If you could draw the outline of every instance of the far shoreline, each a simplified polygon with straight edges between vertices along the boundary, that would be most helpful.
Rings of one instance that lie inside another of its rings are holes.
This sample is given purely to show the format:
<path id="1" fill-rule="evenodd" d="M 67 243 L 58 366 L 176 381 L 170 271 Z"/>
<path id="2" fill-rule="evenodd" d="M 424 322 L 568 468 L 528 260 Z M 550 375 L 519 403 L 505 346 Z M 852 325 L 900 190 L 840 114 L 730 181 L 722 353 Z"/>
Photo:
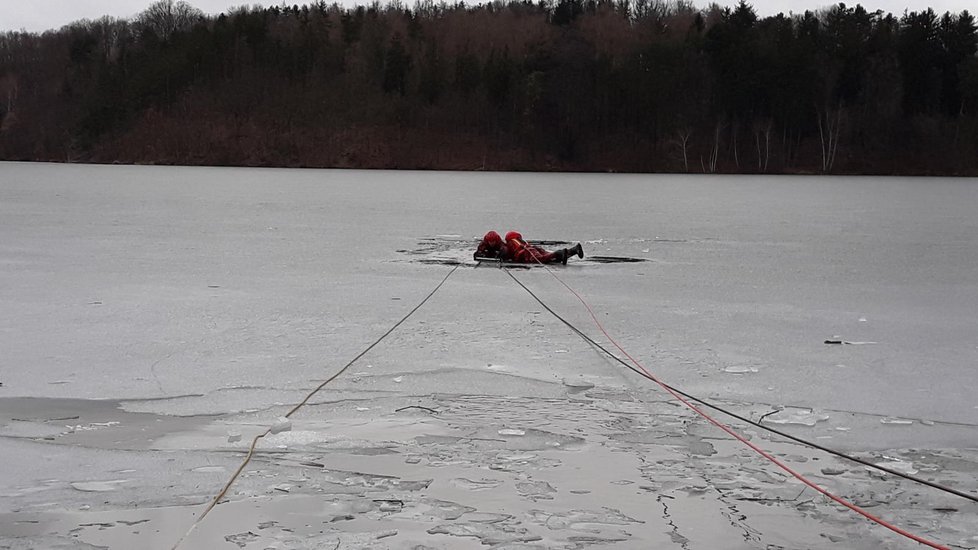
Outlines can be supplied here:
<path id="1" fill-rule="evenodd" d="M 929 178 L 948 178 L 959 179 L 978 178 L 977 174 L 912 172 L 900 173 L 872 172 L 849 172 L 843 171 L 828 173 L 806 170 L 778 172 L 705 172 L 693 171 L 687 172 L 665 171 L 621 171 L 605 169 L 562 168 L 542 169 L 526 168 L 470 169 L 451 167 L 431 167 L 409 166 L 405 167 L 365 166 L 295 165 L 258 164 L 176 163 L 151 161 L 135 162 L 103 161 L 64 161 L 41 159 L 32 160 L 14 159 L 0 159 L 0 163 L 6 163 L 90 166 L 159 167 L 188 168 L 240 168 L 286 170 L 396 171 L 413 172 L 488 173 L 610 175 L 717 176 L 766 177 L 856 177 Z"/>

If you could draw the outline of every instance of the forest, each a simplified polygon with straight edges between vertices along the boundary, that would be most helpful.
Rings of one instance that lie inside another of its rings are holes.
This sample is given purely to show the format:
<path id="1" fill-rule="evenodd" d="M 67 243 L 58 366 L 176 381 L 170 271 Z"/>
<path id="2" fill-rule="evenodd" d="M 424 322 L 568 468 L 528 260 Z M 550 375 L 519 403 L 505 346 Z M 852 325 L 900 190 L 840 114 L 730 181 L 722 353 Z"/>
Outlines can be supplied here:
<path id="1" fill-rule="evenodd" d="M 817 11 L 760 17 L 750 4 L 698 9 L 685 0 L 506 0 L 476 5 L 419 0 L 412 8 L 397 1 L 349 8 L 320 1 L 305 5 L 239 8 L 211 17 L 184 1 L 158 0 L 133 19 L 83 20 L 45 33 L 7 32 L 0 35 L 0 160 L 103 163 L 413 169 L 708 173 L 978 175 L 978 27 L 971 13 L 907 12 L 897 15 L 841 4 Z"/>

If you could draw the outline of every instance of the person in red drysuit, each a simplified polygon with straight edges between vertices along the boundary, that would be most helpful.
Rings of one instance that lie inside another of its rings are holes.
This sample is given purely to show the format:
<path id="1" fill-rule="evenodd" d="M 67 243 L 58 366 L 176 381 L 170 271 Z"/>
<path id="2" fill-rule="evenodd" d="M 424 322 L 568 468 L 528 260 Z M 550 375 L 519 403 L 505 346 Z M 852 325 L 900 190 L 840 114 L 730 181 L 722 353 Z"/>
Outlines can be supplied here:
<path id="1" fill-rule="evenodd" d="M 474 259 L 486 258 L 493 259 L 503 259 L 505 248 L 503 240 L 497 232 L 493 231 L 489 231 L 483 238 L 474 254 Z"/>
<path id="2" fill-rule="evenodd" d="M 480 243 L 474 255 L 474 259 L 487 258 L 497 258 L 503 261 L 532 264 L 537 262 L 544 263 L 552 263 L 559 262 L 565 265 L 570 256 L 576 254 L 579 258 L 583 258 L 583 249 L 580 243 L 571 248 L 561 249 L 551 252 L 544 249 L 527 243 L 519 232 L 513 231 L 507 233 L 505 239 L 501 239 L 496 231 L 489 231 Z"/>

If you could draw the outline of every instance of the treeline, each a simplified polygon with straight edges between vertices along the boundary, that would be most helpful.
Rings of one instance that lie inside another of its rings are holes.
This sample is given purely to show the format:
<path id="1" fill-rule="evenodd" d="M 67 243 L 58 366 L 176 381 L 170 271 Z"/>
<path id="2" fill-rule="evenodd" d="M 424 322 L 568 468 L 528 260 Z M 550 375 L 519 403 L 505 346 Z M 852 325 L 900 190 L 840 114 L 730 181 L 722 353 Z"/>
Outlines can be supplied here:
<path id="1" fill-rule="evenodd" d="M 0 35 L 0 159 L 19 160 L 317 167 L 783 173 L 978 174 L 978 31 L 971 13 L 908 12 L 899 17 L 840 4 L 821 12 L 759 18 L 749 4 L 698 10 L 681 0 L 553 0 L 496 2 L 474 6 L 420 1 L 410 9 L 398 2 L 347 9 L 334 4 L 239 9 L 211 18 L 184 2 L 160 0 L 133 20 L 82 21 L 42 34 L 12 32 Z"/>

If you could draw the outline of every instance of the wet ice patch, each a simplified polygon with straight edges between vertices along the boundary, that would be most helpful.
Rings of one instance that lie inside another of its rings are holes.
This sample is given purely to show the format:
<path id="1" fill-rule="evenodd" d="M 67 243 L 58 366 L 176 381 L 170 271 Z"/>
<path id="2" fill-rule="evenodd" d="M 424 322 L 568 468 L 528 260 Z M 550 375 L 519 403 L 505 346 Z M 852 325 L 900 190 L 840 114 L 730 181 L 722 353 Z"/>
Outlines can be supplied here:
<path id="1" fill-rule="evenodd" d="M 223 466 L 203 466 L 197 467 L 190 470 L 197 473 L 218 473 L 223 472 L 227 469 Z"/>
<path id="2" fill-rule="evenodd" d="M 589 255 L 591 256 L 586 256 L 585 261 L 600 263 L 631 263 L 646 262 L 650 260 L 642 258 L 596 255 Z"/>
<path id="3" fill-rule="evenodd" d="M 559 434 L 543 430 L 528 428 L 524 429 L 503 427 L 490 432 L 486 430 L 481 432 L 480 437 L 485 440 L 480 442 L 487 447 L 496 447 L 522 451 L 532 451 L 550 449 L 560 449 L 571 450 L 579 448 L 584 442 L 583 438 L 576 436 Z"/>
<path id="4" fill-rule="evenodd" d="M 399 520 L 409 520 L 425 522 L 432 522 L 444 520 L 455 521 L 464 515 L 477 511 L 474 508 L 450 501 L 433 498 L 422 498 L 416 502 L 408 503 L 389 517 Z"/>
<path id="5" fill-rule="evenodd" d="M 374 502 L 370 500 L 359 498 L 361 499 L 343 500 L 335 500 L 322 504 L 321 515 L 328 521 L 332 522 L 352 519 L 357 514 L 361 514 L 369 511 L 374 508 Z"/>
<path id="6" fill-rule="evenodd" d="M 53 438 L 68 433 L 75 432 L 74 428 L 70 426 L 62 427 L 37 422 L 22 420 L 17 420 L 5 425 L 0 425 L 0 436 L 7 437 L 42 438 Z"/>

